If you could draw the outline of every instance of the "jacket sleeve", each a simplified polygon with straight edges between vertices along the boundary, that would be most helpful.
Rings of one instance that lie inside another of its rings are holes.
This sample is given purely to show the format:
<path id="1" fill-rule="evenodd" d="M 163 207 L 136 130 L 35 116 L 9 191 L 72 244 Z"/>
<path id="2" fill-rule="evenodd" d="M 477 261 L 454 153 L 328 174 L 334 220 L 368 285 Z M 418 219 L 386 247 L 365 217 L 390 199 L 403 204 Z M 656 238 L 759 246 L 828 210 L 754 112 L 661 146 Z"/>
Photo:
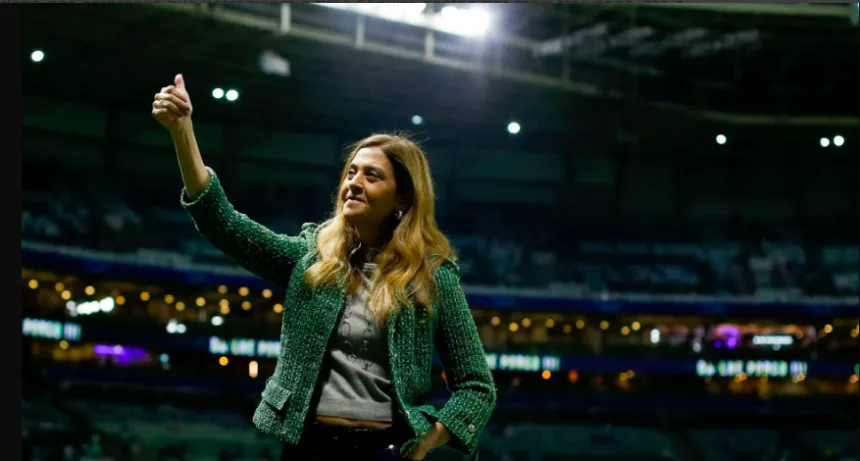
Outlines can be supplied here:
<path id="1" fill-rule="evenodd" d="M 299 236 L 285 236 L 274 232 L 234 209 L 228 200 L 217 176 L 213 170 L 207 167 L 211 177 L 210 183 L 204 191 L 192 201 L 183 187 L 180 200 L 182 206 L 190 215 L 199 233 L 217 248 L 248 271 L 282 287 L 287 284 L 293 267 L 309 249 L 308 240 L 314 238 L 315 224 L 305 223 Z"/>
<path id="2" fill-rule="evenodd" d="M 450 398 L 438 413 L 438 420 L 448 429 L 452 436 L 449 445 L 466 454 L 472 453 L 477 446 L 481 432 L 488 422 L 496 404 L 496 391 L 494 383 L 476 327 L 460 283 L 459 268 L 452 262 L 446 261 L 437 273 L 437 283 L 441 299 L 435 345 L 447 376 L 447 385 L 452 394 Z"/>

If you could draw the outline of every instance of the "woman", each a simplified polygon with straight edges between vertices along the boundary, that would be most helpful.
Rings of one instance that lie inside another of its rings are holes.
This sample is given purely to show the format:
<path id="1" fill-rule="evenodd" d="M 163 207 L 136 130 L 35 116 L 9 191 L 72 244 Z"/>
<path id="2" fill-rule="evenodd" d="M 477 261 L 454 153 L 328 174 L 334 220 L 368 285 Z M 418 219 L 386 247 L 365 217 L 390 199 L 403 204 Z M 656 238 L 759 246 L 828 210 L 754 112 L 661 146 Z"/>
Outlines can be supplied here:
<path id="1" fill-rule="evenodd" d="M 191 123 L 192 105 L 181 74 L 174 83 L 155 95 L 152 113 L 173 137 L 184 186 L 180 200 L 202 235 L 246 269 L 283 287 L 286 291 L 279 358 L 274 373 L 268 380 L 252 421 L 258 429 L 285 442 L 282 460 L 318 460 L 349 455 L 351 460 L 401 459 L 421 460 L 431 450 L 447 443 L 464 454 L 472 453 L 494 407 L 496 394 L 477 331 L 459 282 L 459 271 L 450 245 L 434 219 L 434 195 L 428 163 L 420 148 L 400 136 L 374 135 L 358 143 L 348 157 L 342 173 L 333 217 L 321 224 L 306 223 L 298 236 L 278 235 L 233 209 L 214 172 L 203 164 Z M 440 410 L 424 403 L 424 395 L 430 390 L 433 352 L 439 352 L 452 396 Z"/>

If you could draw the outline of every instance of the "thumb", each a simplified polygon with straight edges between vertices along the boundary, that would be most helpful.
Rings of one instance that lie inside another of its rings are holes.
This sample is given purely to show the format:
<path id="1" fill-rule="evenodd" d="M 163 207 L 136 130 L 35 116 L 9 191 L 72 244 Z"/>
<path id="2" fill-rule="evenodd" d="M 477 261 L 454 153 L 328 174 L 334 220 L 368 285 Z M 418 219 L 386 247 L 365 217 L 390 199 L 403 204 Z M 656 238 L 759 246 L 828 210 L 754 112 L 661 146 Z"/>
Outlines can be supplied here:
<path id="1" fill-rule="evenodd" d="M 185 83 L 184 78 L 181 74 L 177 74 L 174 80 L 175 86 L 179 89 L 184 91 L 185 89 Z"/>

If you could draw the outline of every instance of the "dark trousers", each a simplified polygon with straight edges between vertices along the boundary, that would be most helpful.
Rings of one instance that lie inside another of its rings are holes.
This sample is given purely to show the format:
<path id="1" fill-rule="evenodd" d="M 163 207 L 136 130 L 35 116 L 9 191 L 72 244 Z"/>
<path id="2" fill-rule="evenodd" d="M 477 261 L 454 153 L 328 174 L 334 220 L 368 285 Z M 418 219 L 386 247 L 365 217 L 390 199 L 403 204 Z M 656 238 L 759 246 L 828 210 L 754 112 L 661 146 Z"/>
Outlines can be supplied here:
<path id="1" fill-rule="evenodd" d="M 396 425 L 385 429 L 355 428 L 328 426 L 311 419 L 304 430 L 298 446 L 285 445 L 281 457 L 281 461 L 318 461 L 347 459 L 351 461 L 399 461 L 408 459 L 399 455 L 399 446 L 413 436 L 408 428 Z"/>

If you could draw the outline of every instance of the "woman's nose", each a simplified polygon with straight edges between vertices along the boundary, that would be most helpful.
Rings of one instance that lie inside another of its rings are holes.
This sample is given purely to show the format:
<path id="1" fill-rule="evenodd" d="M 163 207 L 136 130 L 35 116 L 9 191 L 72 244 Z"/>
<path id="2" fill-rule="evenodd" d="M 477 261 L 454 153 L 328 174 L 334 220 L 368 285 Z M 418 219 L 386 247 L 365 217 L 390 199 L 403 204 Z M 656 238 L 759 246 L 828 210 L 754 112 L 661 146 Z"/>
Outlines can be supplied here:
<path id="1" fill-rule="evenodd" d="M 348 188 L 352 191 L 356 191 L 361 189 L 362 187 L 361 181 L 359 180 L 357 176 L 349 180 L 348 180 L 347 184 Z"/>

